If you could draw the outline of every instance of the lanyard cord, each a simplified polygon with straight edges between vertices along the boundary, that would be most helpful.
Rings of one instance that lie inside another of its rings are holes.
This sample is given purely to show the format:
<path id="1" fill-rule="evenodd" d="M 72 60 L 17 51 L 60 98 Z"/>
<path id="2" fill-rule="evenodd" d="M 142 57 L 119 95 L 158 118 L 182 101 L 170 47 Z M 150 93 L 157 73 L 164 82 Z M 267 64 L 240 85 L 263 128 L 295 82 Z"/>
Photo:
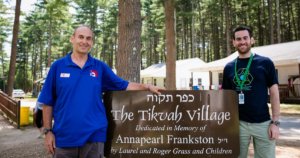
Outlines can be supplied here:
<path id="1" fill-rule="evenodd" d="M 249 73 L 250 66 L 252 62 L 253 58 L 253 55 L 252 52 L 249 60 L 245 71 L 244 74 L 241 75 L 241 77 L 238 76 L 237 71 L 237 61 L 238 57 L 235 61 L 235 77 L 238 84 L 238 87 L 239 85 L 241 92 L 243 89 L 243 87 Z"/>

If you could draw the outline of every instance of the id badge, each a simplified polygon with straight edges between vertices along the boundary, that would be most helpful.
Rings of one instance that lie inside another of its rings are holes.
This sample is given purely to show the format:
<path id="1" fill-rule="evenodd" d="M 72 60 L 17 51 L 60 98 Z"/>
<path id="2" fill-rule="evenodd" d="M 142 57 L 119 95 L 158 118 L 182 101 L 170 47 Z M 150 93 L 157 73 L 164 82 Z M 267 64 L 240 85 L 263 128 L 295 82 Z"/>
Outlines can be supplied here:
<path id="1" fill-rule="evenodd" d="M 241 93 L 239 93 L 239 104 L 244 104 L 244 95 L 241 91 Z"/>

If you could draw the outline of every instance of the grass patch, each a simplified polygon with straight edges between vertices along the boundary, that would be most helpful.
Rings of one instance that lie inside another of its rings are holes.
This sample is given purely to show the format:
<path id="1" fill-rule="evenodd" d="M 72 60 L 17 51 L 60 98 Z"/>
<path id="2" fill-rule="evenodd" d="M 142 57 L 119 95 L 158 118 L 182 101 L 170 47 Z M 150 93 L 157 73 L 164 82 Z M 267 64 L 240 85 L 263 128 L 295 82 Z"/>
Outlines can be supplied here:
<path id="1" fill-rule="evenodd" d="M 300 104 L 287 104 L 281 103 L 280 106 L 280 111 L 281 115 L 289 116 L 290 115 L 295 115 L 300 116 Z M 268 104 L 269 106 L 270 114 L 272 114 L 271 112 L 271 108 L 270 104 Z"/>
<path id="2" fill-rule="evenodd" d="M 280 107 L 281 113 L 288 114 L 299 114 L 300 116 L 300 105 L 298 104 L 281 104 Z"/>

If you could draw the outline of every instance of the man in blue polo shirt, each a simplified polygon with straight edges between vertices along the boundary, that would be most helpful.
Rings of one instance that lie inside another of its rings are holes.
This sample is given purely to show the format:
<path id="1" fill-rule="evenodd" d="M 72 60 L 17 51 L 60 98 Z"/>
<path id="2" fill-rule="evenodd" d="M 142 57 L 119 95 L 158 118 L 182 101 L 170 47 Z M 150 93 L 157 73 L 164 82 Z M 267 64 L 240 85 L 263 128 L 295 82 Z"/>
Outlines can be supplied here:
<path id="1" fill-rule="evenodd" d="M 108 123 L 106 117 L 105 108 L 102 101 L 102 92 L 118 90 L 149 90 L 155 93 L 159 93 L 162 89 L 155 86 L 129 82 L 115 75 L 109 67 L 103 62 L 92 57 L 89 52 L 93 44 L 93 33 L 88 26 L 82 25 L 76 28 L 70 39 L 73 49 L 69 54 L 62 58 L 55 61 L 52 65 L 50 69 L 38 101 L 43 103 L 43 117 L 45 140 L 45 145 L 48 151 L 56 157 L 67 157 L 71 158 L 76 157 L 84 157 L 95 158 L 103 157 L 104 142 L 106 141 L 106 132 Z M 52 130 L 52 117 L 55 123 Z"/>

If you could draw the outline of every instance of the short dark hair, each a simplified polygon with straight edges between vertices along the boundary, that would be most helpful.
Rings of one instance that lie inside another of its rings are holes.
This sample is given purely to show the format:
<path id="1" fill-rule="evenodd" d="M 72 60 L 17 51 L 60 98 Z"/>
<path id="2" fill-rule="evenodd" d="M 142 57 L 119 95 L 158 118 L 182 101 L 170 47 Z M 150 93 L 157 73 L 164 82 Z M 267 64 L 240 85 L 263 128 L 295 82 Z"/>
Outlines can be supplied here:
<path id="1" fill-rule="evenodd" d="M 233 29 L 232 34 L 232 39 L 235 39 L 235 33 L 239 31 L 247 30 L 251 39 L 252 35 L 252 31 L 251 27 L 244 25 L 241 25 L 237 26 L 237 27 Z"/>

